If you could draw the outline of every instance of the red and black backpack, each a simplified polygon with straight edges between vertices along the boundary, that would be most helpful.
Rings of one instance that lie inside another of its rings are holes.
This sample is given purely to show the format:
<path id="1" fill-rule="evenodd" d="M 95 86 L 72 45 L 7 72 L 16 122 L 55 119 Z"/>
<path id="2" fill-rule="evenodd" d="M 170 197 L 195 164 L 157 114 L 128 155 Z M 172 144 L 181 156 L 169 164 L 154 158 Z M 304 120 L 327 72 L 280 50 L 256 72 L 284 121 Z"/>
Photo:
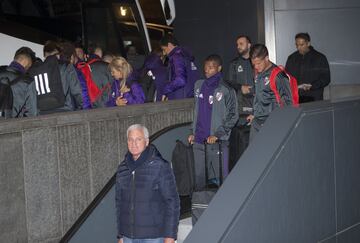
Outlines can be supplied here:
<path id="1" fill-rule="evenodd" d="M 277 102 L 283 107 L 284 103 L 279 94 L 279 92 L 276 86 L 276 78 L 279 73 L 283 72 L 288 78 L 290 83 L 290 87 L 292 98 L 292 103 L 294 107 L 298 107 L 299 106 L 299 102 L 298 87 L 296 78 L 287 72 L 283 66 L 277 66 L 271 71 L 270 78 L 270 87 L 273 92 L 274 92 Z"/>
<path id="2" fill-rule="evenodd" d="M 91 104 L 95 103 L 98 99 L 100 99 L 104 91 L 110 88 L 111 88 L 109 83 L 101 89 L 99 88 L 93 79 L 92 76 L 91 64 L 97 61 L 99 61 L 99 59 L 92 59 L 91 61 L 78 63 L 76 66 L 81 71 L 84 76 L 88 90 L 89 95 L 91 103 Z"/>

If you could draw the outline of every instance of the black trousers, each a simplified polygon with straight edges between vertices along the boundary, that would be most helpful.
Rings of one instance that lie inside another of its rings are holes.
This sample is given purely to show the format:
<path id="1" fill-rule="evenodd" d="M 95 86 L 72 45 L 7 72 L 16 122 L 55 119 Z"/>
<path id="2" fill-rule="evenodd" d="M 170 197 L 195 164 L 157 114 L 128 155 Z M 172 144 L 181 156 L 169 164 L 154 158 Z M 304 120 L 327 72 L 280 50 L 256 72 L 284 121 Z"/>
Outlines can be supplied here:
<path id="1" fill-rule="evenodd" d="M 246 149 L 249 143 L 250 127 L 251 126 L 245 125 L 241 125 L 233 128 L 229 139 L 229 170 L 231 171 L 243 153 Z"/>

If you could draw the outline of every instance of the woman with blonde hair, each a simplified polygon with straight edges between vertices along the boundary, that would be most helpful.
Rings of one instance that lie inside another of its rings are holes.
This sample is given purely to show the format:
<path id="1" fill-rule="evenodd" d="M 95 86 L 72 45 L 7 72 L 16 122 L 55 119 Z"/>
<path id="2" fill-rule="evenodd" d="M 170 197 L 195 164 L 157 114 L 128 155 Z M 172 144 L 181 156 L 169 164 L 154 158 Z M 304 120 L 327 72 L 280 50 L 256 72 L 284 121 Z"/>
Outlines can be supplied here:
<path id="1" fill-rule="evenodd" d="M 110 62 L 109 67 L 111 71 L 111 74 L 115 80 L 112 85 L 112 89 L 106 106 L 122 106 L 132 104 L 137 104 L 144 103 L 145 99 L 145 96 L 143 91 L 141 85 L 136 82 L 130 77 L 133 71 L 131 65 L 127 62 L 125 58 L 121 57 L 114 57 L 112 61 Z"/>

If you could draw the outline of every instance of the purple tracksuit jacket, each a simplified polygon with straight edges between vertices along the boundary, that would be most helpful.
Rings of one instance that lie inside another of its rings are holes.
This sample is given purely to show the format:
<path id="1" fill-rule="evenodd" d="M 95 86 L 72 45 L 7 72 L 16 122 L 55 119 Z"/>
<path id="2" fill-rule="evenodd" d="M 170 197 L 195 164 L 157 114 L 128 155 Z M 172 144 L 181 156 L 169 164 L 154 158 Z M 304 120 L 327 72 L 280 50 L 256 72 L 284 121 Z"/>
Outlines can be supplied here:
<path id="1" fill-rule="evenodd" d="M 152 78 L 155 85 L 156 91 L 156 101 L 161 101 L 162 96 L 164 93 L 163 94 L 163 89 L 166 83 L 168 77 L 167 73 L 167 69 L 162 62 L 161 58 L 156 54 L 150 54 L 146 59 L 144 63 L 144 69 L 143 71 L 147 73 L 147 75 L 151 77 Z"/>
<path id="2" fill-rule="evenodd" d="M 180 99 L 186 98 L 193 97 L 194 91 L 194 86 L 195 82 L 199 79 L 199 73 L 194 63 L 194 58 L 187 49 L 180 47 L 176 47 L 168 54 L 169 60 L 168 66 L 169 76 L 169 80 L 163 89 L 163 93 L 167 96 L 169 100 Z"/>
<path id="3" fill-rule="evenodd" d="M 127 85 L 130 89 L 130 91 L 123 94 L 123 96 L 127 101 L 127 105 L 136 104 L 140 104 L 144 103 L 145 99 L 145 96 L 143 91 L 141 85 L 134 81 L 134 77 L 136 77 L 136 75 L 132 73 L 133 74 L 130 74 L 127 80 Z M 121 95 L 120 92 L 120 81 L 118 80 L 114 80 L 113 85 L 112 83 L 111 91 L 109 95 L 109 98 L 107 102 L 107 107 L 111 107 L 116 106 L 116 99 Z"/>

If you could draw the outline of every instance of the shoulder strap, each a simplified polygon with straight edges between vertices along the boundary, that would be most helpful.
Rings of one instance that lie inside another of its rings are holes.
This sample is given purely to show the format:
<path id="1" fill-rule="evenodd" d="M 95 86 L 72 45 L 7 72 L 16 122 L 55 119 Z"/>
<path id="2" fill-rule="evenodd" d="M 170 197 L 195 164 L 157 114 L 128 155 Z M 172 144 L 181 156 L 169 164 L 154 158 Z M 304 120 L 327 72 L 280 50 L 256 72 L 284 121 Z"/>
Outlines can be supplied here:
<path id="1" fill-rule="evenodd" d="M 86 63 L 89 65 L 95 62 L 100 61 L 100 59 L 95 58 L 93 59 L 92 59 Z"/>
<path id="2" fill-rule="evenodd" d="M 281 100 L 280 97 L 278 90 L 276 86 L 276 78 L 279 73 L 283 71 L 280 67 L 276 66 L 276 68 L 275 66 L 271 72 L 270 77 L 270 87 L 273 92 L 274 92 L 276 98 L 277 104 L 278 102 L 281 106 L 283 105 Z"/>

